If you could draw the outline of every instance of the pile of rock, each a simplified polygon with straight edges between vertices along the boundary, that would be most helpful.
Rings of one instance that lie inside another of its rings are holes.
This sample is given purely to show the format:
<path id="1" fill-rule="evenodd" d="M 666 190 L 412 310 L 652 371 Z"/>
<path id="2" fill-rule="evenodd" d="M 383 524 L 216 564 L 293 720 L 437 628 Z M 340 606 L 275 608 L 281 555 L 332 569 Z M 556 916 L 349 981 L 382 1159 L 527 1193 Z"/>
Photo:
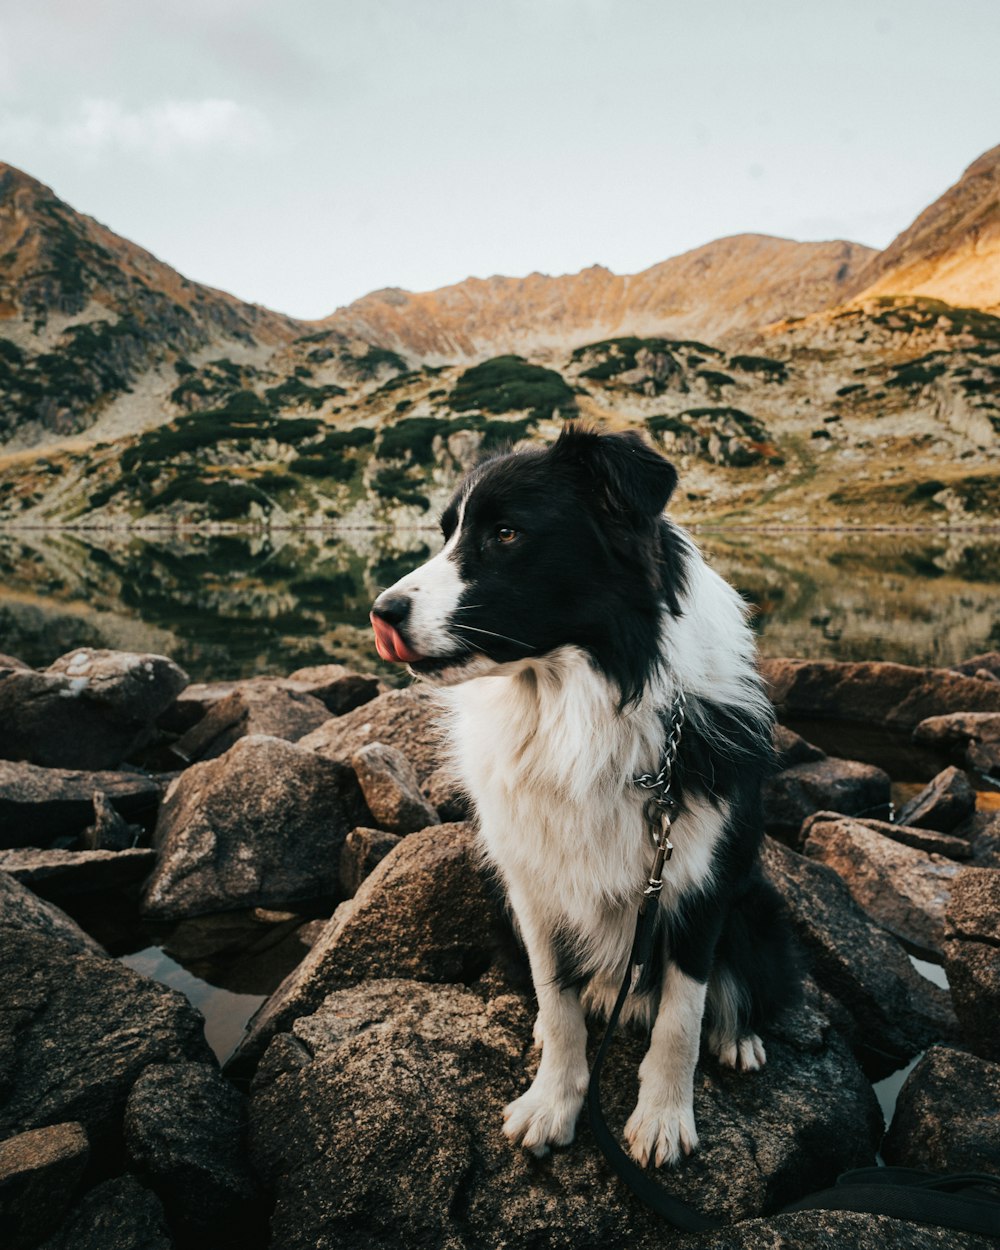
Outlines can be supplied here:
<path id="1" fill-rule="evenodd" d="M 891 822 L 892 778 L 870 759 L 837 758 L 785 726 L 775 733 L 780 770 L 767 789 L 765 867 L 783 895 L 809 966 L 805 1004 L 774 1025 L 764 1072 L 739 1076 L 703 1059 L 695 1093 L 703 1147 L 664 1181 L 682 1199 L 739 1227 L 694 1239 L 669 1231 L 620 1186 L 583 1124 L 573 1147 L 540 1161 L 512 1149 L 499 1131 L 501 1108 L 523 1089 L 531 1063 L 531 983 L 495 885 L 480 869 L 465 801 L 446 770 L 432 699 L 418 690 L 384 691 L 375 680 L 329 666 L 277 679 L 192 687 L 167 659 L 78 650 L 41 673 L 0 660 L 0 928 L 0 1226 L 5 1247 L 21 1248 L 394 1246 L 681 1247 L 986 1246 L 976 1238 L 843 1212 L 762 1217 L 875 1157 L 884 1127 L 870 1083 L 923 1055 L 908 1077 L 882 1150 L 888 1160 L 913 1166 L 1000 1171 L 995 1121 L 1000 1085 L 995 1023 L 1000 1002 L 1000 816 L 975 808 L 983 774 L 970 747 L 993 743 L 985 717 L 1000 717 L 1000 686 L 983 656 L 972 674 L 775 660 L 764 668 L 781 711 L 791 722 L 883 728 L 939 767 L 928 786 Z M 257 1013 L 223 1074 L 205 1045 L 199 1016 L 182 997 L 117 963 L 56 906 L 108 889 L 132 894 L 146 916 L 176 918 L 251 907 L 290 909 L 326 899 L 328 919 L 309 926 L 311 950 Z M 642 1040 L 624 1035 L 612 1053 L 605 1081 L 611 1121 L 623 1124 L 634 1100 Z M 945 962 L 951 994 L 919 976 L 905 950 Z M 47 699 L 54 710 L 50 736 L 37 712 Z"/>

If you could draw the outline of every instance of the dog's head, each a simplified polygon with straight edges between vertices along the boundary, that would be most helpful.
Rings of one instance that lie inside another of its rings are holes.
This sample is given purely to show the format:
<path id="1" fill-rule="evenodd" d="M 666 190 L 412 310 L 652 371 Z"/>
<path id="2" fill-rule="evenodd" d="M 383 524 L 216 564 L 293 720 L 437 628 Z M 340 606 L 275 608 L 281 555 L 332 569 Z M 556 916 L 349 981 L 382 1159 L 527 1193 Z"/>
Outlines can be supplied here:
<path id="1" fill-rule="evenodd" d="M 491 673 L 567 645 L 579 646 L 620 686 L 623 699 L 636 698 L 647 676 L 664 609 L 675 612 L 684 569 L 680 538 L 660 517 L 677 481 L 674 467 L 633 433 L 603 435 L 568 425 L 552 447 L 513 452 L 487 460 L 465 478 L 442 517 L 443 550 L 378 596 L 371 615 L 380 657 L 409 664 L 412 672 L 444 685 Z"/>

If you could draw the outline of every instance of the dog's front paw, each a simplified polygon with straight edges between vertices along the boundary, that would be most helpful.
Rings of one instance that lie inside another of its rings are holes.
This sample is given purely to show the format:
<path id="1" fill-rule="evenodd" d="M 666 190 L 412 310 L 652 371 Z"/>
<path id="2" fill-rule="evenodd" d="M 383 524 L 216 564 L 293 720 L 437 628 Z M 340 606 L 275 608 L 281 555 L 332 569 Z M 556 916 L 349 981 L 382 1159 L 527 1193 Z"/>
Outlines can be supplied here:
<path id="1" fill-rule="evenodd" d="M 654 1166 L 677 1163 L 682 1155 L 690 1155 L 698 1144 L 698 1140 L 692 1106 L 660 1101 L 644 1095 L 641 1089 L 639 1100 L 625 1127 L 625 1136 L 631 1155 L 642 1167 L 652 1162 Z"/>
<path id="2" fill-rule="evenodd" d="M 576 1122 L 583 1102 L 583 1095 L 570 1092 L 552 1093 L 537 1089 L 534 1085 L 504 1109 L 504 1133 L 513 1144 L 518 1144 L 539 1158 L 546 1155 L 552 1145 L 560 1146 L 567 1145 L 573 1140 Z"/>
<path id="3" fill-rule="evenodd" d="M 717 1039 L 710 1039 L 711 1047 L 715 1052 L 722 1066 L 748 1072 L 762 1069 L 766 1063 L 766 1053 L 761 1039 L 755 1034 L 748 1034 L 737 1041 Z"/>

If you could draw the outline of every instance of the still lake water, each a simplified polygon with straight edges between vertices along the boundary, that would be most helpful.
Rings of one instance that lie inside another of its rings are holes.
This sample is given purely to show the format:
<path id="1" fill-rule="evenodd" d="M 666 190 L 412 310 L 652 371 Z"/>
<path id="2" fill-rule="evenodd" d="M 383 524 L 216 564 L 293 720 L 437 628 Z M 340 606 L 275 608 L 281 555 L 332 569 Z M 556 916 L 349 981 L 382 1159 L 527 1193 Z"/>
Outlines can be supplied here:
<path id="1" fill-rule="evenodd" d="M 302 666 L 334 660 L 399 681 L 399 674 L 375 658 L 368 625 L 368 608 L 378 592 L 439 547 L 437 532 L 322 534 L 314 531 L 232 536 L 165 533 L 154 538 L 62 531 L 0 531 L 0 650 L 38 667 L 79 645 L 150 651 L 170 655 L 197 681 L 285 673 Z M 1000 645 L 1000 532 L 780 532 L 729 529 L 695 534 L 710 562 L 739 589 L 751 606 L 762 653 L 812 658 L 889 660 L 914 664 L 947 665 Z"/>

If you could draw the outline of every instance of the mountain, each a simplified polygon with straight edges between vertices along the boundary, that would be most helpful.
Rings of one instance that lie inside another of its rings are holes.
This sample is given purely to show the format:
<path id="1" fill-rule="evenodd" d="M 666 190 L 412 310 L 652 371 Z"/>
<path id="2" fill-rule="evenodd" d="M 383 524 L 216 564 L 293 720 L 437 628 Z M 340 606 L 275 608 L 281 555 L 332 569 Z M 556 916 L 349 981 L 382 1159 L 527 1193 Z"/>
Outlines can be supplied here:
<path id="1" fill-rule="evenodd" d="M 917 295 L 941 299 L 950 304 L 1000 311 L 1000 145 L 980 156 L 951 188 L 930 206 L 881 253 L 873 258 L 860 272 L 856 289 L 859 300 L 885 295 Z"/>
<path id="2" fill-rule="evenodd" d="M 430 362 L 482 358 L 510 352 L 525 354 L 561 352 L 590 342 L 629 334 L 715 340 L 756 329 L 785 317 L 802 317 L 838 303 L 857 286 L 858 275 L 875 255 L 874 250 L 852 242 L 802 243 L 762 235 L 746 234 L 720 239 L 633 275 L 617 275 L 598 265 L 575 274 L 556 277 L 535 273 L 523 278 L 471 278 L 452 286 L 421 294 L 392 289 L 374 292 L 335 312 L 320 325 Z"/>
<path id="3" fill-rule="evenodd" d="M 299 331 L 299 322 L 188 280 L 147 252 L 64 203 L 48 187 L 9 165 L 0 164 L 0 441 L 16 433 L 27 441 L 74 432 L 92 423 L 94 415 L 165 359 L 232 345 L 244 356 L 261 356 Z"/>

